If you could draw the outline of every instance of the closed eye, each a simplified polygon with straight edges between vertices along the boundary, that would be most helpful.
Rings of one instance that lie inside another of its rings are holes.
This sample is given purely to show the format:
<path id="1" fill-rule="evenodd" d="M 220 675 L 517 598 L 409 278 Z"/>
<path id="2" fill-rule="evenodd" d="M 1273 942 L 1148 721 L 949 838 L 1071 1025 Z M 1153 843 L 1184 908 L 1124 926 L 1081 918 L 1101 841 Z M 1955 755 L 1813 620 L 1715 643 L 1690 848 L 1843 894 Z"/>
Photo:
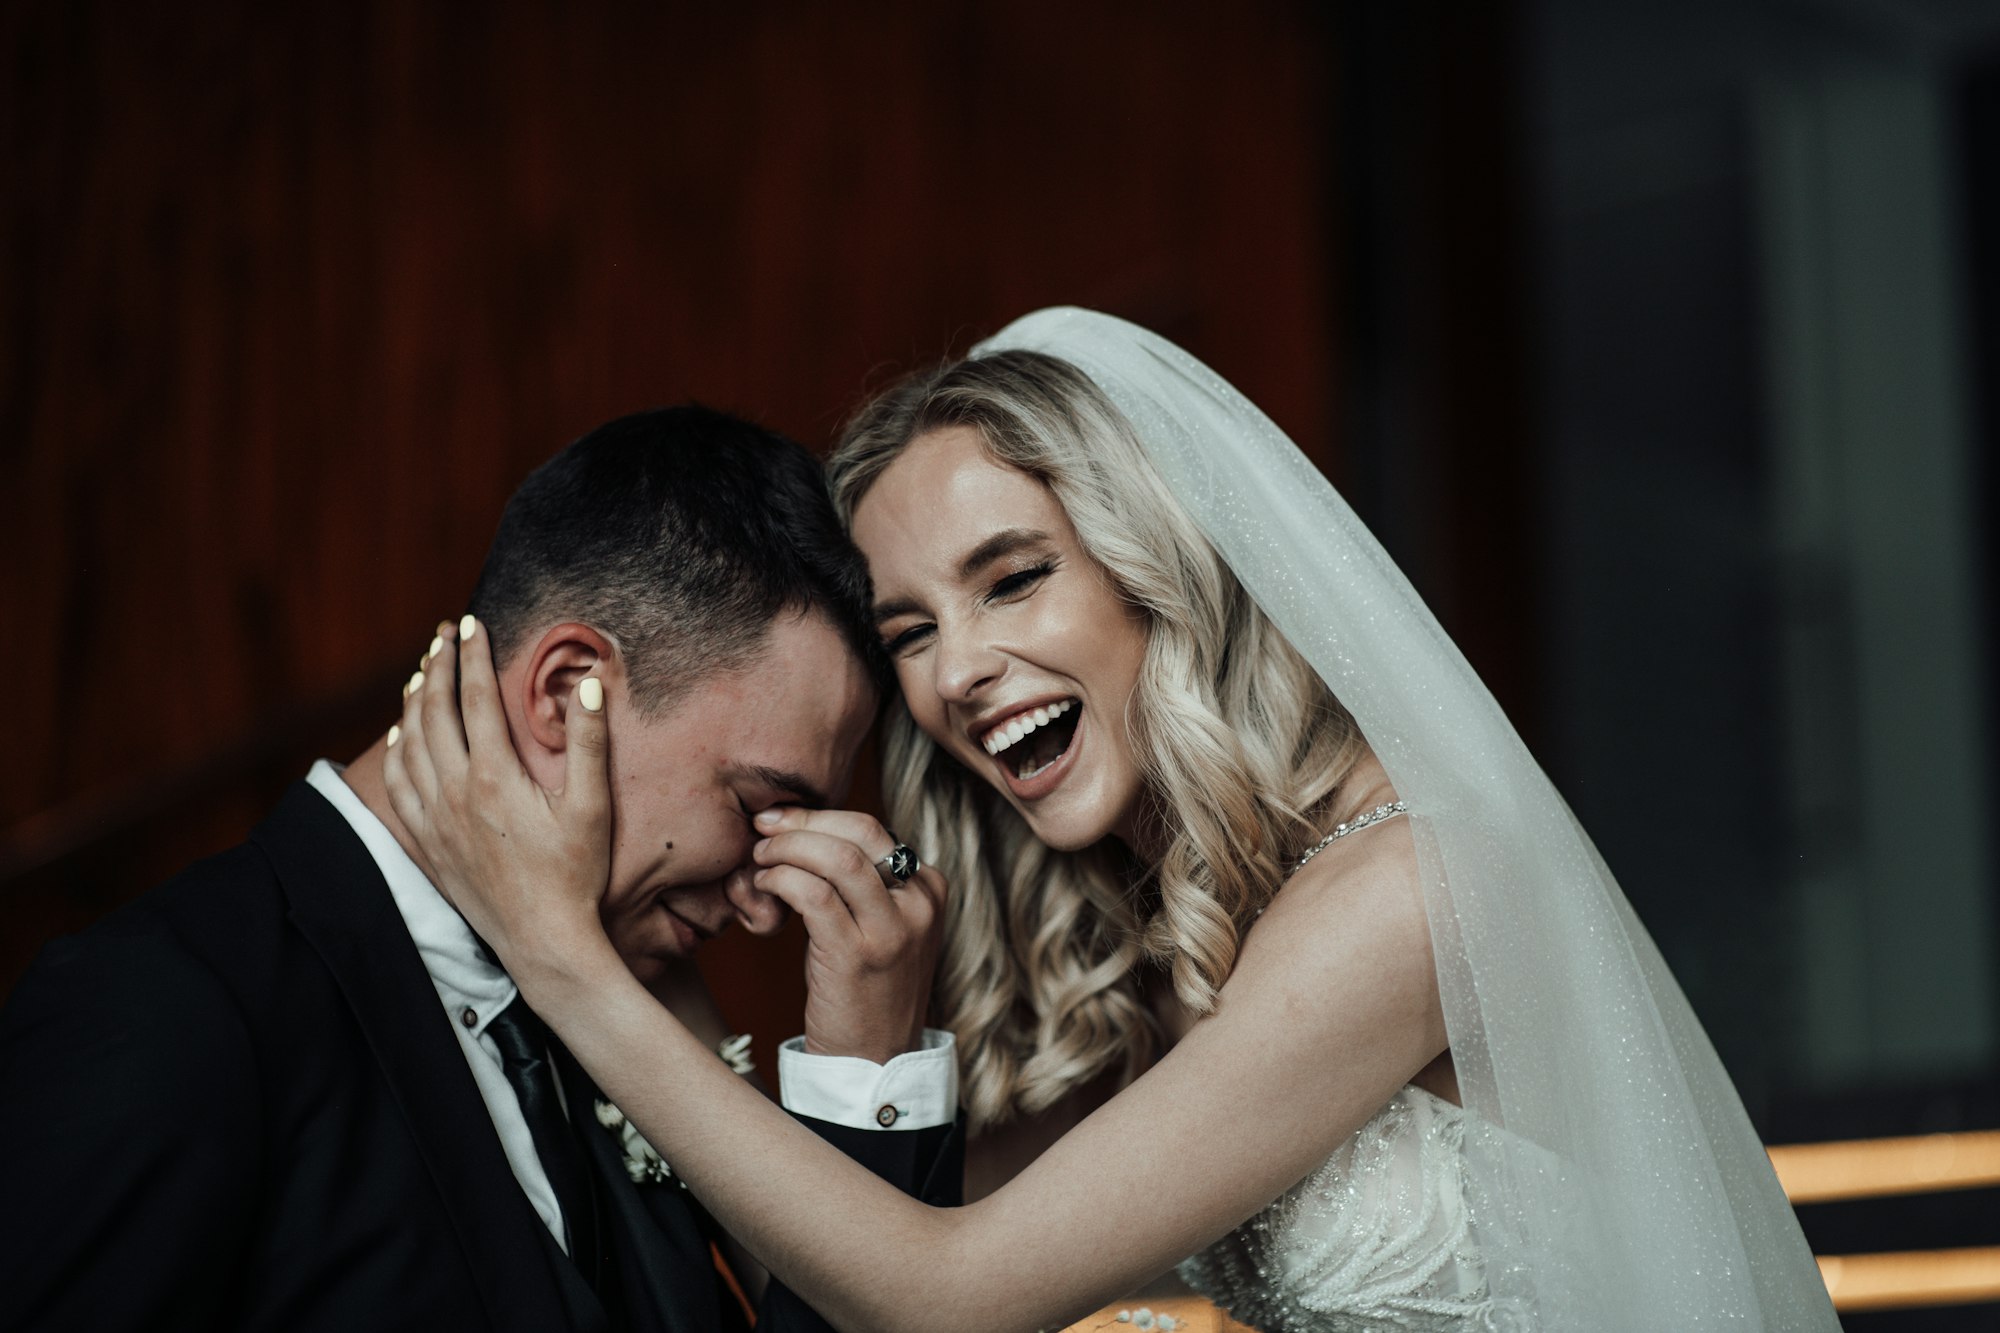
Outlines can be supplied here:
<path id="1" fill-rule="evenodd" d="M 987 602 L 1004 601 L 1027 590 L 1053 572 L 1055 568 L 1055 562 L 1050 560 L 1010 574 L 998 580 L 989 591 L 986 597 Z"/>
<path id="2" fill-rule="evenodd" d="M 934 630 L 935 626 L 928 621 L 904 630 L 887 641 L 884 649 L 892 656 L 898 656 L 919 644 L 922 640 Z"/>
<path id="3" fill-rule="evenodd" d="M 985 593 L 982 600 L 988 604 L 1003 603 L 1019 597 L 1053 572 L 1057 566 L 1057 561 L 1050 559 L 999 578 Z M 885 641 L 885 650 L 893 657 L 902 655 L 918 647 L 936 631 L 935 623 L 926 621 L 908 627 Z"/>

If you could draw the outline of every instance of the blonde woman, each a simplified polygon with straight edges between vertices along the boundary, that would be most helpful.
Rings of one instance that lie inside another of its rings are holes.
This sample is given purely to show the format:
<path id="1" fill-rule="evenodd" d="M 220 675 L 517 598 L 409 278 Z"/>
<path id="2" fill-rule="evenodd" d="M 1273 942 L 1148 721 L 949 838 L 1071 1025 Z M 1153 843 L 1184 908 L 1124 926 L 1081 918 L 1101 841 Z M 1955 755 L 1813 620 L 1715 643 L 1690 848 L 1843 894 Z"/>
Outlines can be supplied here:
<path id="1" fill-rule="evenodd" d="M 1019 321 L 962 362 L 901 386 L 864 411 L 832 464 L 832 486 L 875 578 L 878 620 L 901 686 L 886 744 L 890 819 L 952 884 L 935 1008 L 960 1041 L 967 1111 L 983 1155 L 968 1207 L 933 1210 L 866 1177 L 732 1077 L 622 970 L 596 922 L 604 814 L 592 788 L 542 801 L 491 732 L 490 661 L 478 635 L 464 657 L 470 755 L 458 734 L 433 728 L 418 741 L 469 780 L 396 798 L 447 891 L 500 954 L 532 1004 L 707 1206 L 779 1276 L 837 1324 L 852 1330 L 1056 1326 L 1173 1266 L 1244 1321 L 1268 1330 L 1836 1328 L 1815 1268 L 1726 1075 L 1618 887 L 1489 696 L 1392 563 L 1283 434 L 1212 371 L 1149 332 L 1085 310 L 1049 310 Z M 857 816 L 790 810 L 760 815 L 759 886 L 799 909 L 815 932 L 880 920 L 912 892 L 872 865 L 895 840 Z"/>

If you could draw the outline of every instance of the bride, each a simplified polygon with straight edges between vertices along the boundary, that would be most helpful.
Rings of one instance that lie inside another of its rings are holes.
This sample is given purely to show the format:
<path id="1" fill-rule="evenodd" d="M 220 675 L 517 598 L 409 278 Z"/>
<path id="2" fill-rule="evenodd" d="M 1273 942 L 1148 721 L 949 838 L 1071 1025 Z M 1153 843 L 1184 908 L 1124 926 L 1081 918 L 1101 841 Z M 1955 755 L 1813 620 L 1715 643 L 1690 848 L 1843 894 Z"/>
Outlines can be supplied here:
<path id="1" fill-rule="evenodd" d="M 986 1159 L 968 1207 L 934 1210 L 861 1172 L 738 1080 L 629 976 L 597 925 L 607 812 L 588 765 L 558 803 L 541 799 L 494 728 L 492 690 L 467 690 L 467 734 L 422 727 L 415 695 L 403 719 L 412 761 L 468 777 L 421 792 L 392 760 L 391 795 L 447 893 L 498 952 L 533 1006 L 710 1210 L 797 1292 L 846 1329 L 1041 1328 L 1073 1319 L 1172 1267 L 1240 1319 L 1264 1330 L 1837 1328 L 1819 1276 L 1734 1090 L 1670 974 L 1585 834 L 1414 590 L 1322 478 L 1265 416 L 1192 356 L 1140 328 L 1093 312 L 1055 308 L 1021 319 L 961 362 L 903 384 L 863 411 L 830 467 L 835 496 L 871 566 L 884 642 L 901 685 L 884 744 L 889 817 L 951 882 L 936 1009 L 960 1040 L 967 1114 Z M 782 810 L 760 818 L 759 886 L 821 921 L 831 910 L 860 923 L 914 889 L 863 867 L 895 842 L 869 821 Z M 486 639 L 475 631 L 462 657 L 468 684 L 492 679 Z M 866 825 L 862 859 L 826 837 Z M 604 718 L 570 709 L 580 738 Z"/>

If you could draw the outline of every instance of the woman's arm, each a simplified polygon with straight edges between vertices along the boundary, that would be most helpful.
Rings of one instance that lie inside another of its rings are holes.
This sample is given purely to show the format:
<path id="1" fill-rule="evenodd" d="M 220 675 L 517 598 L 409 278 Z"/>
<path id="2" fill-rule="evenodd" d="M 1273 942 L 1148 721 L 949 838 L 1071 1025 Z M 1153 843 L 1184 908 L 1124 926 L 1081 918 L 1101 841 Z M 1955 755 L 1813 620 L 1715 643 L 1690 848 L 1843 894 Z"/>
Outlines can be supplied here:
<path id="1" fill-rule="evenodd" d="M 1317 1166 L 1446 1045 L 1428 935 L 1407 837 L 1361 838 L 1319 858 L 1276 900 L 1249 939 L 1216 1013 L 1200 1021 L 1157 1067 L 1094 1113 L 993 1196 L 958 1210 L 933 1209 L 901 1194 L 827 1146 L 735 1078 L 633 980 L 597 926 L 593 900 L 603 881 L 562 821 L 590 822 L 576 761 L 561 801 L 534 801 L 473 763 L 458 778 L 482 791 L 485 873 L 470 870 L 478 837 L 468 828 L 448 839 L 430 823 L 411 783 L 397 805 L 451 892 L 507 964 L 529 1000 L 711 1210 L 789 1285 L 835 1323 L 851 1329 L 929 1329 L 941 1311 L 975 1312 L 987 1326 L 1032 1329 L 1059 1323 L 1117 1297 L 1217 1238 Z M 468 653 L 463 708 L 474 757 L 495 761 L 490 665 L 478 650 Z M 464 762 L 450 732 L 431 726 L 429 742 L 398 749 L 442 749 L 444 770 Z M 776 884 L 809 921 L 841 902 Z M 602 716 L 571 719 L 572 734 L 601 757 Z"/>
<path id="2" fill-rule="evenodd" d="M 1362 904 L 1366 889 L 1329 874 L 1305 906 L 1271 910 L 1224 993 L 1220 1012 L 1201 1022 L 1154 1070 L 1113 1099 L 992 1197 L 957 1211 L 930 1209 L 879 1183 L 733 1081 L 635 985 L 607 949 L 594 963 L 578 956 L 520 979 L 531 1000 L 711 1208 L 783 1279 L 836 1324 L 855 1329 L 929 1328 L 942 1310 L 976 1311 L 994 1327 L 1038 1328 L 1063 1322 L 1122 1294 L 1214 1240 L 1322 1162 L 1444 1044 L 1427 1018 L 1428 944 L 1422 923 Z"/>

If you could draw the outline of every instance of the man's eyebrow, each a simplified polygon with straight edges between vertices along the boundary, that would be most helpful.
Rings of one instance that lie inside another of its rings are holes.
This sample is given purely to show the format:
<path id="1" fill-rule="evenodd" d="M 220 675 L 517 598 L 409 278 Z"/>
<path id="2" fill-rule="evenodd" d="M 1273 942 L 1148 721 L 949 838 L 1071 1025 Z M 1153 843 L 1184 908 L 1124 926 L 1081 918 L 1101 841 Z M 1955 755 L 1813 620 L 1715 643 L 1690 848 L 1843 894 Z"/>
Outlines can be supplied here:
<path id="1" fill-rule="evenodd" d="M 1026 547 L 1047 543 L 1052 539 L 1042 530 L 1015 527 L 1001 530 L 984 539 L 970 550 L 958 563 L 957 576 L 962 581 L 971 578 L 991 563 Z M 906 614 L 920 614 L 923 608 L 913 599 L 900 598 L 877 603 L 872 612 L 878 623 Z"/>
<path id="2" fill-rule="evenodd" d="M 811 808 L 828 809 L 831 802 L 812 782 L 800 774 L 763 765 L 752 765 L 743 771 L 751 778 L 769 788 L 796 798 L 795 804 Z"/>

